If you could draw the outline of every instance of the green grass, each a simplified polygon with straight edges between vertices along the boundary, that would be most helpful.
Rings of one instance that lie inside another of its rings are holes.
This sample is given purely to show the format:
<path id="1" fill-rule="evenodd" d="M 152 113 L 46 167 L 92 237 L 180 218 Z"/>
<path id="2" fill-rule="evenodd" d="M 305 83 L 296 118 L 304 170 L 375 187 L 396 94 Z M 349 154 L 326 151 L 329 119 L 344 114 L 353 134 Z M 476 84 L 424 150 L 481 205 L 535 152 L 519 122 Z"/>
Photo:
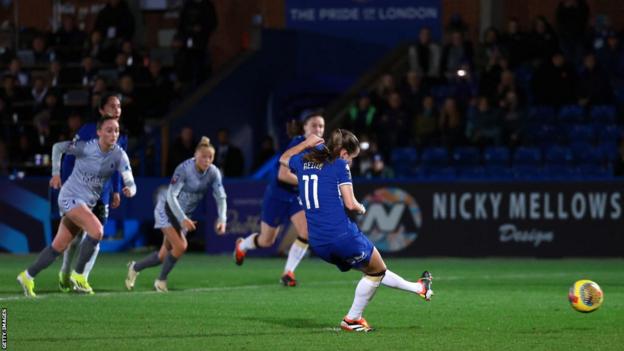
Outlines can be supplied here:
<path id="1" fill-rule="evenodd" d="M 15 278 L 35 257 L 0 255 L 0 305 L 8 310 L 8 350 L 54 350 L 58 349 L 123 350 L 377 350 L 621 350 L 624 344 L 624 261 L 617 259 L 602 260 L 464 259 L 386 259 L 391 270 L 413 280 L 426 268 L 434 274 L 435 295 L 432 302 L 426 303 L 416 296 L 381 286 L 364 314 L 376 331 L 370 334 L 352 334 L 339 331 L 338 324 L 350 306 L 359 273 L 341 273 L 333 267 L 317 259 L 305 259 L 297 272 L 299 287 L 286 289 L 277 283 L 284 263 L 283 259 L 248 259 L 242 267 L 235 266 L 229 257 L 185 256 L 169 277 L 169 287 L 173 290 L 168 294 L 151 293 L 151 286 L 160 269 L 146 269 L 139 278 L 135 292 L 124 291 L 125 263 L 132 257 L 128 255 L 101 255 L 91 278 L 96 295 L 61 294 L 55 288 L 59 261 L 36 277 L 38 299 L 24 299 Z M 567 301 L 567 289 L 576 279 L 589 278 L 599 283 L 605 292 L 605 303 L 601 309 L 591 314 L 573 312 Z"/>

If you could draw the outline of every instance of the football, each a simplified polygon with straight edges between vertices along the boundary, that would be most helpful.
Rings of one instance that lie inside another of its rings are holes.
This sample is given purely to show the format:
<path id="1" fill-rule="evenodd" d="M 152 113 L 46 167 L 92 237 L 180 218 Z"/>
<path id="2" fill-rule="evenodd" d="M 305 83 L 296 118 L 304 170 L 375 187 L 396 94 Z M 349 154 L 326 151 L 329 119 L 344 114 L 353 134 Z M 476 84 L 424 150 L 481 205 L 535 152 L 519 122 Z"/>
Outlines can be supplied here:
<path id="1" fill-rule="evenodd" d="M 602 305 L 604 297 L 603 291 L 598 284 L 590 280 L 578 280 L 570 288 L 568 297 L 572 307 L 577 311 L 587 313 L 597 310 Z"/>

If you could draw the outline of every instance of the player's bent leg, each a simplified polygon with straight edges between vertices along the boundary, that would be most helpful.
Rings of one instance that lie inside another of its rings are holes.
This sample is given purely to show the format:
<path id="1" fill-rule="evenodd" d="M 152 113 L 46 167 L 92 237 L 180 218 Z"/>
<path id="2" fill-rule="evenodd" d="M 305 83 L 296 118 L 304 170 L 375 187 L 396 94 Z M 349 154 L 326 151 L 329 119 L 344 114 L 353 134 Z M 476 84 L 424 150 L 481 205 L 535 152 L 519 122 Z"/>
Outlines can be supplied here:
<path id="1" fill-rule="evenodd" d="M 66 214 L 72 221 L 85 230 L 87 234 L 81 244 L 77 263 L 75 269 L 70 276 L 70 280 L 74 286 L 75 291 L 91 294 L 95 294 L 87 279 L 84 273 L 85 267 L 92 256 L 96 247 L 101 239 L 103 234 L 103 227 L 99 220 L 84 204 L 76 207 Z"/>
<path id="2" fill-rule="evenodd" d="M 296 286 L 296 281 L 294 272 L 298 265 L 304 257 L 309 247 L 307 237 L 308 237 L 307 224 L 304 211 L 299 211 L 292 216 L 291 220 L 296 229 L 298 236 L 291 246 L 289 250 L 287 261 L 284 270 L 283 274 L 280 280 L 284 286 Z"/>
<path id="3" fill-rule="evenodd" d="M 262 221 L 261 224 L 261 229 L 260 233 L 253 233 L 245 238 L 241 238 L 237 239 L 233 256 L 237 265 L 242 265 L 244 261 L 247 251 L 259 248 L 264 248 L 272 246 L 278 234 L 280 227 L 273 227 Z"/>
<path id="4" fill-rule="evenodd" d="M 155 281 L 154 286 L 155 290 L 159 292 L 168 292 L 167 283 L 168 275 L 174 267 L 177 262 L 186 251 L 188 244 L 185 237 L 172 227 L 168 227 L 164 228 L 161 228 L 167 240 L 171 245 L 171 250 L 164 259 L 163 264 L 159 278 Z"/>
<path id="5" fill-rule="evenodd" d="M 109 212 L 109 207 L 108 203 L 105 203 L 100 200 L 93 209 L 92 211 L 96 216 L 102 225 L 103 227 L 106 223 L 108 218 Z M 88 280 L 90 273 L 93 269 L 98 255 L 100 251 L 100 244 L 98 243 L 95 247 L 92 255 L 87 262 L 84 269 L 84 275 Z"/>
<path id="6" fill-rule="evenodd" d="M 74 257 L 82 239 L 84 232 L 79 233 L 81 234 L 76 235 L 63 253 L 63 260 L 61 268 L 59 272 L 59 287 L 60 291 L 65 293 L 70 292 L 72 288 L 70 280 L 71 269 L 71 265 Z"/>
<path id="7" fill-rule="evenodd" d="M 134 288 L 136 280 L 139 274 L 143 269 L 159 265 L 163 262 L 166 255 L 168 251 L 165 244 L 166 240 L 166 238 L 159 251 L 155 251 L 150 254 L 142 260 L 138 262 L 132 261 L 128 263 L 128 268 L 127 275 L 125 281 L 125 285 L 128 290 L 132 290 Z"/>
<path id="8" fill-rule="evenodd" d="M 18 275 L 17 280 L 24 292 L 25 296 L 34 297 L 36 296 L 34 278 L 40 271 L 50 266 L 60 254 L 69 244 L 73 238 L 73 234 L 68 227 L 65 220 L 61 220 L 56 236 L 51 246 L 46 247 L 39 255 L 32 265 Z"/>

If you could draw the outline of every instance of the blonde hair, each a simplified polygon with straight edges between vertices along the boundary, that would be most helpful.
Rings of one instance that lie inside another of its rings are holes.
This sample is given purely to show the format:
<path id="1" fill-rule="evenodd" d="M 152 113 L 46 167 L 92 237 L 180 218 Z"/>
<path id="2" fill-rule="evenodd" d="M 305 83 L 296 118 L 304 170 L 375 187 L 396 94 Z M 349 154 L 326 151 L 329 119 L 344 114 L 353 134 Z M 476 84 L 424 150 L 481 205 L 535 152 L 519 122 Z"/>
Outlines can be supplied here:
<path id="1" fill-rule="evenodd" d="M 202 148 L 206 147 L 212 150 L 213 154 L 216 151 L 214 147 L 210 142 L 210 140 L 208 137 L 204 136 L 202 136 L 200 140 L 200 141 L 196 147 L 196 151 L 198 151 Z"/>

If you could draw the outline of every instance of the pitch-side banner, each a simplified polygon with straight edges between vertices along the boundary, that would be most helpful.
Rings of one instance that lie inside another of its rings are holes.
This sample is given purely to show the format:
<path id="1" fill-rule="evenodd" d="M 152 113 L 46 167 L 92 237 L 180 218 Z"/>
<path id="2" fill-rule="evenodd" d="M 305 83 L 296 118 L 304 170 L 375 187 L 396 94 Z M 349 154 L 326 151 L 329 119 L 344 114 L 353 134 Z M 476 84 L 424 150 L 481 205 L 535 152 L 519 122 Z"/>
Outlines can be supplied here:
<path id="1" fill-rule="evenodd" d="M 359 226 L 383 253 L 404 256 L 436 255 L 453 256 L 531 256 L 550 257 L 573 256 L 624 256 L 624 183 L 617 182 L 582 183 L 431 183 L 355 184 L 356 196 L 367 206 L 367 213 L 357 218 Z"/>
<path id="2" fill-rule="evenodd" d="M 392 46 L 403 41 L 416 40 L 421 27 L 430 27 L 433 38 L 440 39 L 441 33 L 441 2 L 437 0 L 421 0 L 417 1 L 409 0 L 286 0 L 286 23 L 288 28 L 317 32 L 333 36 L 356 39 L 365 42 L 370 42 Z"/>

